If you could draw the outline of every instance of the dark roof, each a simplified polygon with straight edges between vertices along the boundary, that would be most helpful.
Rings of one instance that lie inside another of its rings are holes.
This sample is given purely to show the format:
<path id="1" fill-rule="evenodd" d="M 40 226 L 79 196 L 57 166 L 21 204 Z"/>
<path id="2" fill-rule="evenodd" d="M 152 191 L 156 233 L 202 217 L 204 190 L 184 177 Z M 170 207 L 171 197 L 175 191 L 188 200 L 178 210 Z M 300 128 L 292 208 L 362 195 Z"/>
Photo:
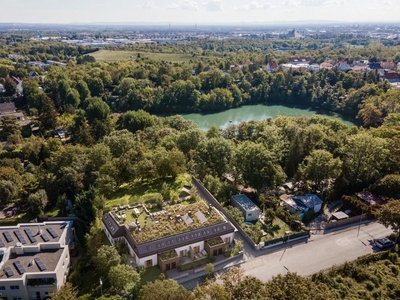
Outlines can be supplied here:
<path id="1" fill-rule="evenodd" d="M 368 67 L 371 69 L 375 69 L 373 70 L 378 69 L 382 69 L 381 65 L 379 64 L 381 63 L 376 62 L 372 62 L 368 64 Z"/>
<path id="2" fill-rule="evenodd" d="M 394 71 L 385 71 L 385 74 L 384 72 L 385 79 L 398 79 L 400 78 L 400 74 L 398 72 Z"/>
<path id="3" fill-rule="evenodd" d="M 16 111 L 16 108 L 14 103 L 12 102 L 9 102 L 5 103 L 0 103 L 0 113 L 11 113 Z"/>
<path id="4" fill-rule="evenodd" d="M 269 66 L 271 69 L 275 69 L 279 67 L 278 66 L 276 62 L 274 61 L 269 61 Z"/>
<path id="5" fill-rule="evenodd" d="M 62 234 L 65 229 L 65 223 L 55 224 L 42 224 L 29 225 L 9 226 L 4 226 L 0 227 L 0 239 L 3 243 L 6 248 L 10 247 L 14 247 L 16 243 L 20 242 L 17 236 L 19 232 L 25 241 L 25 243 L 23 246 L 37 245 L 39 243 L 51 243 L 58 242 Z M 53 237 L 47 230 L 51 228 L 55 232 L 57 236 Z M 28 228 L 35 240 L 31 240 L 26 231 Z M 7 241 L 6 237 L 7 233 L 12 237 L 12 241 Z M 40 229 L 41 233 L 38 233 Z"/>
<path id="6" fill-rule="evenodd" d="M 149 242 L 138 245 L 135 244 L 134 248 L 136 253 L 139 257 L 144 257 L 166 251 L 181 247 L 186 245 L 219 237 L 222 235 L 234 232 L 235 228 L 228 222 L 220 223 L 190 231 Z"/>
<path id="7" fill-rule="evenodd" d="M 102 216 L 102 221 L 104 225 L 113 238 L 115 238 L 123 236 L 125 233 L 123 227 L 125 226 L 120 226 L 111 213 L 107 213 Z"/>
<path id="8" fill-rule="evenodd" d="M 10 267 L 12 271 L 13 275 L 8 277 L 4 272 L 0 272 L 0 280 L 5 279 L 20 278 L 24 275 L 19 273 L 15 265 L 16 262 L 20 262 L 21 266 L 27 271 L 23 274 L 41 272 L 37 264 L 34 260 L 35 258 L 39 258 L 47 269 L 43 272 L 50 272 L 55 271 L 56 267 L 65 248 L 60 248 L 58 249 L 41 249 L 41 252 L 35 253 L 27 253 L 20 255 L 14 254 L 16 253 L 11 254 L 7 261 L 5 263 L 2 269 L 4 270 L 6 267 Z"/>

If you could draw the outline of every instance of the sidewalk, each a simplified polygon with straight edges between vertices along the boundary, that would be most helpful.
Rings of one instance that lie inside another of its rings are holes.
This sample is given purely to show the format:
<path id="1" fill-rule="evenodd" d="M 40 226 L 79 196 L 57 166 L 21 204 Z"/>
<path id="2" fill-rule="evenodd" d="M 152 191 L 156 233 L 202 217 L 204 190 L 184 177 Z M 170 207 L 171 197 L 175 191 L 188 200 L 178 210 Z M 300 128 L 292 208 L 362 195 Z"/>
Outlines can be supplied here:
<path id="1" fill-rule="evenodd" d="M 180 284 L 190 281 L 194 280 L 207 275 L 205 271 L 205 266 L 203 266 L 198 268 L 186 271 L 180 272 L 176 269 L 171 270 L 166 272 L 167 277 L 176 280 Z M 222 255 L 218 255 L 214 263 L 213 262 L 214 268 L 214 272 L 215 272 L 227 269 L 245 262 L 243 258 L 243 251 L 240 254 L 234 257 L 230 258 L 226 258 Z"/>

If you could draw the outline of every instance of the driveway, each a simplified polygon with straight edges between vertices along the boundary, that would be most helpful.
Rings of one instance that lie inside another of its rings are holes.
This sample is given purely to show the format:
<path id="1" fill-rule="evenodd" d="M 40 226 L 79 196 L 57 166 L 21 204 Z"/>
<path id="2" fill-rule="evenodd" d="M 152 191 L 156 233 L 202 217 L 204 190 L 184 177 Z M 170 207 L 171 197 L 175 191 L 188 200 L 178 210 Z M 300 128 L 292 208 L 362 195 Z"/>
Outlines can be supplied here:
<path id="1" fill-rule="evenodd" d="M 358 226 L 348 228 L 342 231 L 338 231 L 324 235 L 314 235 L 306 244 L 293 245 L 271 254 L 256 257 L 243 263 L 241 266 L 244 270 L 246 275 L 251 275 L 265 282 L 269 280 L 274 276 L 287 273 L 289 271 L 304 276 L 310 275 L 335 265 L 343 264 L 344 262 L 353 260 L 361 256 L 378 251 L 371 241 L 376 238 L 380 238 L 388 235 L 393 232 L 378 223 L 374 222 L 361 225 L 359 230 Z"/>

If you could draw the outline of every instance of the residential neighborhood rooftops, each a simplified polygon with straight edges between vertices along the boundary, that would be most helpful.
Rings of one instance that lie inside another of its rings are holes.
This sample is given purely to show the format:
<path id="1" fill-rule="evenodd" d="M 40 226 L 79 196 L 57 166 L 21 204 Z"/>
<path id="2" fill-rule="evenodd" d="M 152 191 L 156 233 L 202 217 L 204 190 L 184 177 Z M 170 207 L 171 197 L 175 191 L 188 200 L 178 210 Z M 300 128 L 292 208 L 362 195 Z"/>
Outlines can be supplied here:
<path id="1" fill-rule="evenodd" d="M 245 210 L 247 211 L 258 210 L 260 209 L 244 194 L 238 194 L 240 195 L 236 195 L 232 196 L 232 199 Z"/>
<path id="2" fill-rule="evenodd" d="M 300 202 L 308 208 L 311 208 L 321 204 L 324 202 L 316 195 L 314 194 L 304 194 L 306 195 L 302 195 L 294 196 L 293 199 L 295 200 L 302 201 Z"/>
<path id="3" fill-rule="evenodd" d="M 14 102 L 7 102 L 3 103 L 0 103 L 0 114 L 11 113 L 12 113 L 16 112 L 16 108 Z"/>

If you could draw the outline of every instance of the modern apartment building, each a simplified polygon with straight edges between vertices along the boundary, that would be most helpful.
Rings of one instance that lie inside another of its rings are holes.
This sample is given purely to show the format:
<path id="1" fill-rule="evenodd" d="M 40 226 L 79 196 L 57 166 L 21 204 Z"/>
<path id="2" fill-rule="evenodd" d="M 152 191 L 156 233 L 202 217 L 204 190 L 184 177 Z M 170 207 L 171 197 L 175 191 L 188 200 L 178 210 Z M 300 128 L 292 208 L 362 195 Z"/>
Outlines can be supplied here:
<path id="1" fill-rule="evenodd" d="M 235 229 L 215 207 L 202 201 L 196 203 L 184 205 L 178 204 L 165 207 L 162 211 L 152 213 L 143 205 L 120 207 L 102 216 L 102 225 L 108 239 L 113 246 L 118 239 L 127 245 L 131 256 L 137 266 L 144 266 L 149 267 L 157 265 L 164 271 L 175 269 L 183 260 L 196 259 L 207 256 L 211 257 L 222 254 L 233 245 Z"/>
<path id="2" fill-rule="evenodd" d="M 62 287 L 66 280 L 69 270 L 70 263 L 69 246 L 73 241 L 72 224 L 69 220 L 60 222 L 51 222 L 19 224 L 15 226 L 4 226 L 0 227 L 0 267 L 2 271 L 0 274 L 0 293 L 3 300 L 32 300 L 47 299 L 52 291 Z"/>

